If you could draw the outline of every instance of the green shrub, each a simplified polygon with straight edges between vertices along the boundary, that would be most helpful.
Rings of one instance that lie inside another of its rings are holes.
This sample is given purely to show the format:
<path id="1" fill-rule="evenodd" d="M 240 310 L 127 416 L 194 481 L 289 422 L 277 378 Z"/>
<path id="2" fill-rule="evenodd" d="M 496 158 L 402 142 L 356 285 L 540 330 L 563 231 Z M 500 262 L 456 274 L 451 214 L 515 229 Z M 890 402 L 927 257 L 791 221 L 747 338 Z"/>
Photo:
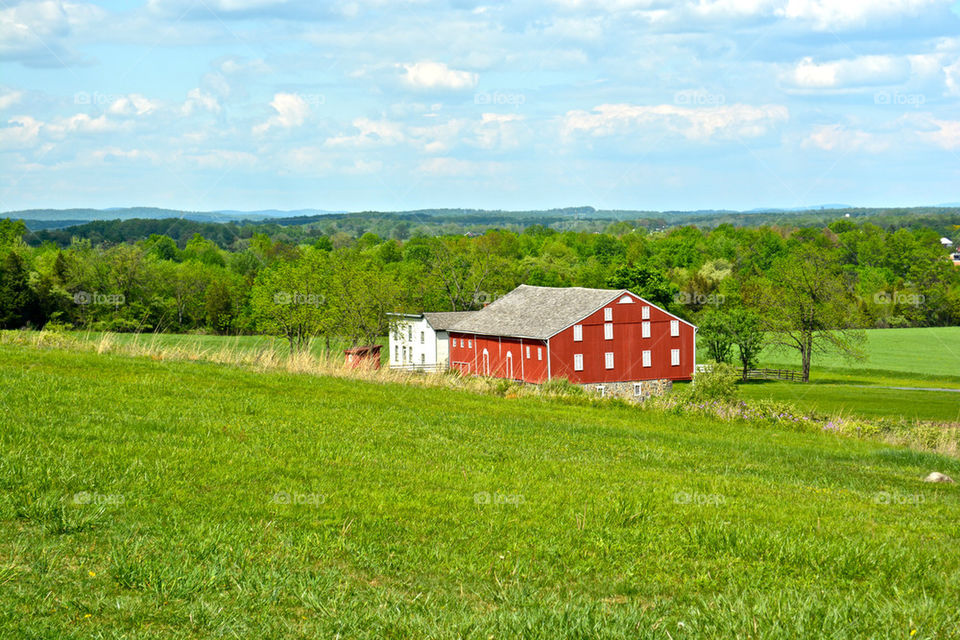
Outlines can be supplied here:
<path id="1" fill-rule="evenodd" d="M 689 400 L 697 402 L 717 400 L 723 401 L 732 400 L 737 397 L 736 383 L 740 376 L 736 368 L 724 363 L 717 363 L 709 370 L 696 373 L 692 383 L 686 392 Z"/>

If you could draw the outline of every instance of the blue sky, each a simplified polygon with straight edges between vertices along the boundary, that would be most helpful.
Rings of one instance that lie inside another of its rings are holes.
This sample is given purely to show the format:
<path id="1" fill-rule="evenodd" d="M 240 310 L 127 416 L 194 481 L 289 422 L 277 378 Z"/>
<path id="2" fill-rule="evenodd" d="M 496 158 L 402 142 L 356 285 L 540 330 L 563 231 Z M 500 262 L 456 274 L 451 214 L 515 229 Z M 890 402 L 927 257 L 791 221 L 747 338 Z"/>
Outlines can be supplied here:
<path id="1" fill-rule="evenodd" d="M 0 1 L 0 208 L 158 206 L 188 210 L 294 208 L 399 210 L 425 207 L 538 208 L 581 205 L 625 209 L 794 207 L 838 202 L 866 206 L 935 204 L 960 200 L 960 2 L 933 0 L 565 0 L 503 3 L 358 0 L 343 3 L 288 0 L 152 0 L 144 2 Z"/>

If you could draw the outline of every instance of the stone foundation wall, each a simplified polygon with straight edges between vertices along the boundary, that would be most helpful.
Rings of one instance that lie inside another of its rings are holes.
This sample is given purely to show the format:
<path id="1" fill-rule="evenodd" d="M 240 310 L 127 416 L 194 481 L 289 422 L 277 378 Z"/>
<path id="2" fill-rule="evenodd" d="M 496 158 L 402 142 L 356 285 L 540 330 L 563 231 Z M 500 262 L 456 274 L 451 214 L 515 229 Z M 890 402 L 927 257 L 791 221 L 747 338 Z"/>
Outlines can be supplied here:
<path id="1" fill-rule="evenodd" d="M 637 402 L 641 402 L 652 396 L 662 396 L 672 391 L 673 381 L 668 379 L 652 380 L 585 384 L 581 385 L 586 391 L 607 397 L 615 397 Z M 602 392 L 598 387 L 603 387 Z"/>

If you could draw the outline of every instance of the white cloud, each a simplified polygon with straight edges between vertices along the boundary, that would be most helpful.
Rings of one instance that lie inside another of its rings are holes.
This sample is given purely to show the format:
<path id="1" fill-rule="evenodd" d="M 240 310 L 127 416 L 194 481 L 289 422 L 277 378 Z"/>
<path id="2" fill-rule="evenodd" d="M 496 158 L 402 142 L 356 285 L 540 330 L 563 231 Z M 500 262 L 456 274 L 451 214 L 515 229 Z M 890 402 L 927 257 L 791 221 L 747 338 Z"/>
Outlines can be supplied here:
<path id="1" fill-rule="evenodd" d="M 102 133 L 115 131 L 121 128 L 119 123 L 109 120 L 105 113 L 98 117 L 94 118 L 85 113 L 79 113 L 66 118 L 59 118 L 51 123 L 43 125 L 45 129 L 49 130 L 52 134 L 61 136 L 66 134 L 75 133 L 83 134 L 90 133 Z"/>
<path id="2" fill-rule="evenodd" d="M 450 69 L 446 64 L 437 62 L 420 62 L 402 65 L 405 69 L 404 80 L 407 85 L 421 89 L 445 89 L 456 90 L 469 89 L 476 86 L 478 79 L 477 73 Z"/>
<path id="3" fill-rule="evenodd" d="M 130 94 L 130 95 L 118 98 L 108 108 L 109 113 L 115 115 L 146 115 L 156 110 L 159 106 L 158 102 L 152 101 L 139 94 Z"/>
<path id="4" fill-rule="evenodd" d="M 366 118 L 358 118 L 352 122 L 352 126 L 358 130 L 358 134 L 336 136 L 326 140 L 325 145 L 331 147 L 346 147 L 365 148 L 375 146 L 389 146 L 399 144 L 406 139 L 401 123 L 385 120 L 373 120 Z"/>
<path id="5" fill-rule="evenodd" d="M 948 150 L 953 150 L 960 149 L 960 121 L 954 120 L 942 120 L 931 117 L 928 121 L 930 126 L 935 127 L 934 130 L 919 131 L 918 136 L 922 140 Z"/>
<path id="6" fill-rule="evenodd" d="M 23 93 L 22 91 L 12 90 L 4 91 L 0 96 L 0 110 L 5 109 L 19 102 L 22 97 Z"/>
<path id="7" fill-rule="evenodd" d="M 520 124 L 524 119 L 520 114 L 507 114 L 483 113 L 480 122 L 475 128 L 476 136 L 476 145 L 485 149 L 510 149 L 519 146 L 521 132 Z"/>
<path id="8" fill-rule="evenodd" d="M 763 135 L 773 126 L 790 118 L 786 106 L 772 104 L 757 106 L 738 104 L 698 108 L 691 108 L 665 104 L 650 106 L 623 104 L 605 104 L 596 107 L 590 112 L 579 110 L 570 111 L 562 118 L 561 131 L 566 138 L 578 133 L 584 133 L 594 137 L 630 134 L 643 129 L 658 131 L 665 129 L 695 141 L 705 141 L 716 138 L 756 137 Z"/>
<path id="9" fill-rule="evenodd" d="M 288 93 L 276 93 L 270 104 L 277 113 L 262 124 L 255 126 L 252 131 L 256 134 L 261 134 L 273 127 L 288 128 L 299 127 L 305 122 L 310 113 L 310 106 L 300 95 Z"/>
<path id="10" fill-rule="evenodd" d="M 958 60 L 952 64 L 942 68 L 945 78 L 945 82 L 948 95 L 960 95 L 960 59 L 956 59 Z"/>
<path id="11" fill-rule="evenodd" d="M 874 21 L 892 18 L 914 16 L 933 7 L 949 5 L 951 0 L 788 0 L 785 6 L 777 11 L 779 15 L 791 19 L 809 22 L 818 30 L 837 30 L 863 27 Z"/>
<path id="12" fill-rule="evenodd" d="M 6 149 L 19 148 L 32 145 L 36 140 L 43 123 L 29 116 L 16 116 L 8 119 L 7 124 L 12 126 L 0 128 L 0 146 Z"/>
<path id="13" fill-rule="evenodd" d="M 817 125 L 812 132 L 802 141 L 803 148 L 816 148 L 827 151 L 857 151 L 880 152 L 889 148 L 889 143 L 875 134 L 860 130 L 847 128 L 839 124 Z"/>
<path id="14" fill-rule="evenodd" d="M 94 25 L 108 15 L 106 11 L 92 4 L 71 2 L 63 2 L 59 0 L 42 0 L 8 3 L 2 3 L 3 7 L 0 11 L 0 56 L 18 60 L 32 66 L 60 66 L 77 63 L 80 56 L 65 46 L 65 39 L 78 29 Z"/>
<path id="15" fill-rule="evenodd" d="M 194 88 L 188 92 L 187 97 L 180 111 L 185 115 L 190 115 L 199 109 L 205 110 L 214 113 L 219 113 L 222 109 L 216 97 L 203 91 L 199 88 Z"/>
<path id="16" fill-rule="evenodd" d="M 694 13 L 709 18 L 740 17 L 747 17 L 771 14 L 780 3 L 776 0 L 700 0 L 690 4 Z"/>
<path id="17" fill-rule="evenodd" d="M 831 90 L 862 86 L 872 86 L 901 83 L 910 78 L 911 66 L 909 59 L 890 56 L 863 56 L 858 58 L 846 59 L 816 64 L 810 56 L 802 59 L 786 77 L 787 82 L 797 88 L 815 90 L 827 89 Z"/>

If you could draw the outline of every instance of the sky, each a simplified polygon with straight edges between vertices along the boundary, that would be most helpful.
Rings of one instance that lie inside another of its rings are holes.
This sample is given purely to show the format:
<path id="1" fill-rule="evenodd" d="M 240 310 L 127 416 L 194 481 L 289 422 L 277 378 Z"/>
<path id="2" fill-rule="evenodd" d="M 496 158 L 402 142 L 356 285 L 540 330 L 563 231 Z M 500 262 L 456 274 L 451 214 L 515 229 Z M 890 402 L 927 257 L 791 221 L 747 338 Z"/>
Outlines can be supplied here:
<path id="1" fill-rule="evenodd" d="M 571 206 L 643 210 L 742 209 L 846 204 L 858 206 L 913 206 L 960 202 L 960 1 L 948 0 L 544 0 L 537 2 L 416 1 L 172 0 L 81 2 L 0 0 L 0 209 L 153 206 L 185 210 L 255 209 L 398 210 L 439 207 L 534 209 Z"/>

